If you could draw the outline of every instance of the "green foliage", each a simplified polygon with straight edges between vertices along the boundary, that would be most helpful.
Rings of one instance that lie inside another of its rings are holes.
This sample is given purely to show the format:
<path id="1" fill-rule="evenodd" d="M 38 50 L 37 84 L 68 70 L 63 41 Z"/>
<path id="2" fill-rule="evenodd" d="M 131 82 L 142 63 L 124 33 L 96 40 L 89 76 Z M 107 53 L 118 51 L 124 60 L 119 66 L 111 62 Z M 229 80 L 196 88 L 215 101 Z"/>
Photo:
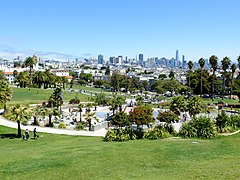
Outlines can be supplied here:
<path id="1" fill-rule="evenodd" d="M 167 111 L 163 112 L 159 111 L 157 118 L 160 122 L 164 122 L 169 123 L 176 122 L 180 119 L 179 118 L 175 113 L 171 111 Z"/>
<path id="2" fill-rule="evenodd" d="M 119 141 L 119 142 L 132 140 L 136 139 L 136 136 L 133 134 L 131 134 L 131 138 L 130 136 L 129 129 L 111 129 L 113 130 L 108 130 L 108 131 L 104 138 L 105 141 Z M 131 139 L 132 136 L 133 139 Z M 132 132 L 131 130 L 130 132 Z"/>
<path id="3" fill-rule="evenodd" d="M 179 134 L 180 136 L 185 138 L 188 137 L 206 138 L 214 138 L 216 135 L 217 134 L 214 127 L 214 123 L 212 122 L 210 118 L 199 116 L 201 117 L 195 118 L 194 118 L 188 122 L 184 123 L 180 129 Z"/>
<path id="4" fill-rule="evenodd" d="M 187 108 L 189 112 L 190 115 L 194 117 L 196 114 L 200 113 L 203 108 L 203 103 L 201 98 L 197 96 L 192 96 L 188 101 Z"/>
<path id="5" fill-rule="evenodd" d="M 186 106 L 187 106 L 186 102 L 187 103 L 184 97 L 182 96 L 175 96 L 171 99 L 170 104 L 170 110 L 175 113 L 175 114 L 180 115 L 180 112 L 182 112 L 186 111 Z"/>
<path id="6" fill-rule="evenodd" d="M 240 115 L 232 115 L 231 114 L 230 119 L 228 123 L 228 125 L 234 128 L 235 129 L 236 129 L 240 128 Z"/>
<path id="7" fill-rule="evenodd" d="M 146 139 L 153 140 L 166 138 L 170 137 L 170 134 L 165 129 L 163 126 L 160 125 L 155 127 L 152 129 L 154 130 L 150 130 L 144 133 L 144 138 Z"/>
<path id="8" fill-rule="evenodd" d="M 108 104 L 109 103 L 109 99 L 106 95 L 105 93 L 98 93 L 95 98 L 95 103 L 98 105 L 104 105 L 104 106 Z"/>
<path id="9" fill-rule="evenodd" d="M 58 127 L 58 128 L 65 129 L 66 129 L 66 124 L 62 122 L 61 122 Z"/>
<path id="10" fill-rule="evenodd" d="M 124 112 L 118 112 L 114 115 L 113 116 L 111 120 L 111 122 L 114 126 L 115 125 L 119 127 L 123 127 L 129 125 L 130 125 L 129 116 Z"/>
<path id="11" fill-rule="evenodd" d="M 147 106 L 138 106 L 140 107 L 135 107 L 134 110 L 129 113 L 130 119 L 130 121 L 136 123 L 137 125 L 141 125 L 145 124 L 147 125 L 151 122 L 153 121 L 153 109 L 151 107 Z"/>
<path id="12" fill-rule="evenodd" d="M 78 123 L 75 128 L 77 130 L 83 130 L 84 128 L 84 123 L 82 122 L 80 123 Z"/>
<path id="13" fill-rule="evenodd" d="M 77 97 L 75 97 L 69 100 L 69 104 L 79 104 L 80 103 L 80 99 Z"/>
<path id="14" fill-rule="evenodd" d="M 91 73 L 81 73 L 79 76 L 80 79 L 83 80 L 87 82 L 92 82 L 93 78 Z"/>
<path id="15" fill-rule="evenodd" d="M 219 132 L 223 132 L 223 128 L 225 128 L 230 120 L 230 119 L 225 112 L 226 111 L 222 111 L 216 118 L 216 122 L 215 123 Z"/>

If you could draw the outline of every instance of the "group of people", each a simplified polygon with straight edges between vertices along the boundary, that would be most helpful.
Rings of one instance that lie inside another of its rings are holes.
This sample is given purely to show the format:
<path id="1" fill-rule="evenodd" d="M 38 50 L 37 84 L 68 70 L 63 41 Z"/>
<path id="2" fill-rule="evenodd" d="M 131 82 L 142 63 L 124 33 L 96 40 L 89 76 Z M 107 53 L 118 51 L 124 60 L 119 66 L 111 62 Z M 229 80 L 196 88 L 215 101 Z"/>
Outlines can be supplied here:
<path id="1" fill-rule="evenodd" d="M 22 135 L 22 140 L 26 140 L 27 141 L 29 139 L 30 135 L 28 129 L 26 129 L 25 134 Z M 37 139 L 37 135 L 36 128 L 34 128 L 33 133 L 35 141 Z"/>

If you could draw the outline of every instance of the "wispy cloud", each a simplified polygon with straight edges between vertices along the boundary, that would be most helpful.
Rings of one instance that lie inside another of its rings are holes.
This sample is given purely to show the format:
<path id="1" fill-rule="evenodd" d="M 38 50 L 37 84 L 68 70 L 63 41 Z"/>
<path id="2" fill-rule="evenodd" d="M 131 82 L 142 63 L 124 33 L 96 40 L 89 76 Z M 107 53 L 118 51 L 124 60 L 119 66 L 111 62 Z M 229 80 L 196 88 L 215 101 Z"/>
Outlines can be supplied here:
<path id="1" fill-rule="evenodd" d="M 56 52 L 47 52 L 43 51 L 25 50 L 18 50 L 12 47 L 6 45 L 0 44 L 0 58 L 9 59 L 13 59 L 17 57 L 18 56 L 22 57 L 24 59 L 29 56 L 31 56 L 35 53 L 37 53 L 38 57 L 40 57 L 44 59 L 48 59 L 63 60 L 73 59 L 78 58 L 79 60 L 83 60 L 85 58 L 83 57 L 77 56 L 69 54 L 62 53 Z"/>

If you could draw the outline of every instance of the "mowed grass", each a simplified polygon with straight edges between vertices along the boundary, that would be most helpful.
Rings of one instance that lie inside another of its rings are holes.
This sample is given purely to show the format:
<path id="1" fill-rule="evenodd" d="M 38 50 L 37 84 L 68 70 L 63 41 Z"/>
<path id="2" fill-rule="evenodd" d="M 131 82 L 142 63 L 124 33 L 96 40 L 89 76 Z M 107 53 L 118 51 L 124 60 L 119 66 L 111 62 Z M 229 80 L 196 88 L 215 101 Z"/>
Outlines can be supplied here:
<path id="1" fill-rule="evenodd" d="M 44 89 L 30 88 L 30 91 L 29 88 L 11 88 L 13 89 L 13 93 L 11 101 L 6 103 L 10 106 L 18 103 L 25 104 L 38 104 L 43 102 L 47 102 L 50 96 L 53 92 L 53 90 Z M 88 97 L 90 97 L 90 96 L 83 94 L 79 94 L 76 92 L 64 91 L 64 102 L 68 102 L 71 99 L 75 97 L 77 97 L 82 101 L 88 101 Z"/>
<path id="2" fill-rule="evenodd" d="M 211 140 L 185 139 L 145 140 L 140 140 L 124 142 L 104 142 L 101 137 L 85 137 L 60 135 L 44 134 L 40 134 L 39 140 L 22 141 L 18 139 L 0 138 L 0 179 L 83 179 L 177 179 L 238 179 L 240 176 L 240 134 Z M 16 130 L 0 126 L 0 134 L 16 133 Z"/>

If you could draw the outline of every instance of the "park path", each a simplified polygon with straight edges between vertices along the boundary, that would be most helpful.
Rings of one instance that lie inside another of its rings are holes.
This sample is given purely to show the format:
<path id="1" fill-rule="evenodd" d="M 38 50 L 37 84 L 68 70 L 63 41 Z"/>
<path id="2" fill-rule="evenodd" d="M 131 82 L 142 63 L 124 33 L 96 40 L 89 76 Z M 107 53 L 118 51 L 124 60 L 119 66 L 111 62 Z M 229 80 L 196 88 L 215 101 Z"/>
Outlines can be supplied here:
<path id="1" fill-rule="evenodd" d="M 29 131 L 33 131 L 35 127 L 38 133 L 39 132 L 54 134 L 70 135 L 81 136 L 89 136 L 104 137 L 107 131 L 107 130 L 103 128 L 103 129 L 95 131 L 78 131 L 72 130 L 60 129 L 44 127 L 34 126 L 25 125 L 21 125 L 21 129 L 24 130 L 28 129 Z M 12 121 L 10 121 L 1 116 L 0 117 L 0 125 L 8 127 L 17 129 L 17 123 Z"/>
<path id="2" fill-rule="evenodd" d="M 240 130 L 230 133 L 225 133 L 219 134 L 223 136 L 228 136 L 236 134 L 240 132 Z"/>

